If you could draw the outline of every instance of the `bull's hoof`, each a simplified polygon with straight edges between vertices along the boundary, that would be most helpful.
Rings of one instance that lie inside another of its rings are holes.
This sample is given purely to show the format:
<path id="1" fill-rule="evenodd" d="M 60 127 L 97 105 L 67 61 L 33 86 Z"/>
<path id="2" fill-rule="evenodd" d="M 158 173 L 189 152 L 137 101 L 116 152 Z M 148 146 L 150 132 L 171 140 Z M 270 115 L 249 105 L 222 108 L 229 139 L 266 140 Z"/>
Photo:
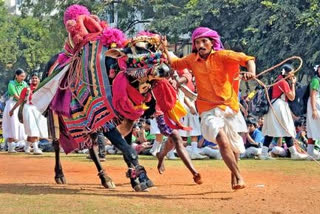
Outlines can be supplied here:
<path id="1" fill-rule="evenodd" d="M 116 187 L 116 185 L 111 181 L 109 182 L 103 183 L 102 181 L 102 185 L 107 189 L 115 189 Z"/>
<path id="2" fill-rule="evenodd" d="M 149 188 L 154 186 L 154 184 L 150 179 L 148 180 L 147 180 L 146 184 L 148 187 Z"/>
<path id="3" fill-rule="evenodd" d="M 116 187 L 116 186 L 110 177 L 106 175 L 105 174 L 103 170 L 101 170 L 98 174 L 99 177 L 101 181 L 102 186 L 103 186 L 108 189 L 115 189 Z"/>
<path id="4" fill-rule="evenodd" d="M 139 178 L 140 185 L 142 185 L 142 187 L 146 189 L 147 188 L 153 187 L 154 185 L 152 181 L 151 181 L 147 175 L 147 173 L 144 167 L 140 165 L 139 165 L 137 166 L 136 167 L 136 174 Z"/>
<path id="5" fill-rule="evenodd" d="M 148 191 L 149 186 L 145 180 L 144 181 L 140 181 L 141 179 L 139 177 L 140 172 L 139 172 L 134 168 L 129 168 L 126 174 L 126 175 L 130 180 L 131 185 L 135 192 L 141 192 Z M 153 183 L 148 183 L 153 186 Z"/>
<path id="6" fill-rule="evenodd" d="M 55 177 L 55 180 L 57 184 L 66 184 L 66 180 L 64 176 L 59 176 L 61 177 Z"/>
<path id="7" fill-rule="evenodd" d="M 101 183 L 105 188 L 110 189 L 115 189 L 116 187 L 115 183 L 114 183 L 110 177 L 106 176 L 105 178 L 99 178 L 101 179 Z"/>

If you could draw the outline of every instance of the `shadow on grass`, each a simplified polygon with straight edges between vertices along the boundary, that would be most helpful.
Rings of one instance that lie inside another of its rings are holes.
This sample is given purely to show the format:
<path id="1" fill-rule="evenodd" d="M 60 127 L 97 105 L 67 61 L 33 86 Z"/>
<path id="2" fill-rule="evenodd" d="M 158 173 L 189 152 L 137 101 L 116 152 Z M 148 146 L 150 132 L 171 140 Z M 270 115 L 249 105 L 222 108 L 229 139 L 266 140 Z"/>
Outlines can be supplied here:
<path id="1" fill-rule="evenodd" d="M 229 194 L 233 191 L 210 191 L 198 193 L 193 193 L 159 194 L 152 194 L 152 187 L 149 192 L 139 192 L 127 191 L 119 189 L 112 190 L 104 189 L 103 187 L 99 187 L 95 184 L 77 184 L 56 186 L 52 186 L 48 184 L 37 184 L 33 183 L 31 184 L 0 184 L 0 194 L 32 195 L 78 195 L 91 196 L 112 197 L 116 197 L 129 199 L 134 198 L 142 198 L 167 200 L 192 199 L 199 199 L 222 200 L 230 200 L 233 198 L 229 196 L 222 196 L 220 195 L 215 197 L 215 196 L 211 194 Z M 116 185 L 119 187 L 122 185 L 130 185 L 128 184 L 120 184 Z"/>

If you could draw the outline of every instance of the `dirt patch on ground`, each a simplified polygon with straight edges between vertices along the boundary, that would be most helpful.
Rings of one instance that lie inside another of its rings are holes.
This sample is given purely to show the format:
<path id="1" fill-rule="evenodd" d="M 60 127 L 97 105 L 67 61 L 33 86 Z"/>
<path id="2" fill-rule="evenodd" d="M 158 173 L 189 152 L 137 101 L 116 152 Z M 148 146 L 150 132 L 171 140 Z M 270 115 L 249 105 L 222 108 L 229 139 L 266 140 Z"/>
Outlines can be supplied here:
<path id="1" fill-rule="evenodd" d="M 70 160 L 63 160 L 63 167 L 68 185 L 56 185 L 53 178 L 54 158 L 19 155 L 9 155 L 5 153 L 0 153 L 0 202 L 0 209 L 8 213 L 16 211 L 28 211 L 33 210 L 5 206 L 8 199 L 22 197 L 21 200 L 40 200 L 47 197 L 56 203 L 49 203 L 45 209 L 49 213 L 59 210 L 63 213 L 77 212 L 77 208 L 82 207 L 77 213 L 90 213 L 92 209 L 96 212 L 114 211 L 116 213 L 179 213 L 183 212 L 198 213 L 317 213 L 320 205 L 320 175 L 311 176 L 301 172 L 294 175 L 271 171 L 243 169 L 243 174 L 246 180 L 247 188 L 239 191 L 232 191 L 230 187 L 230 176 L 226 167 L 221 168 L 207 167 L 198 167 L 205 183 L 199 186 L 193 183 L 191 175 L 182 164 L 177 166 L 168 166 L 164 175 L 159 175 L 155 167 L 148 165 L 147 170 L 149 176 L 157 186 L 148 192 L 139 193 L 133 192 L 127 178 L 125 176 L 126 166 L 113 163 L 120 160 L 107 160 L 103 165 L 107 172 L 113 179 L 118 187 L 112 191 L 104 189 L 100 186 L 96 170 L 93 163 Z M 71 203 L 64 209 L 55 206 L 66 202 Z M 16 206 L 11 200 L 10 205 Z M 151 161 L 155 160 L 144 160 L 144 162 Z M 37 210 L 41 213 L 41 207 Z M 109 201 L 109 206 L 105 203 Z"/>

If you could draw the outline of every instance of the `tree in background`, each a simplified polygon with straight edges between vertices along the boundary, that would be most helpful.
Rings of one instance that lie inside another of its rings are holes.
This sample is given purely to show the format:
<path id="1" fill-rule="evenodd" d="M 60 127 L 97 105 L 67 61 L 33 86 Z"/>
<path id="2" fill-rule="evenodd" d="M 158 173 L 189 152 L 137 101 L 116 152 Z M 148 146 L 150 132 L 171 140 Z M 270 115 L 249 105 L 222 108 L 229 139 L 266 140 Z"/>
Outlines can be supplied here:
<path id="1" fill-rule="evenodd" d="M 310 78 L 312 71 L 312 67 L 320 61 L 320 39 L 318 35 L 320 31 L 319 25 L 320 21 L 320 3 L 316 0 L 269 0 L 265 1 L 249 0 L 151 0 L 147 1 L 137 0 L 102 0 L 98 1 L 80 0 L 44 0 L 40 1 L 24 0 L 22 7 L 22 17 L 10 16 L 3 7 L 3 3 L 0 4 L 0 25 L 2 30 L 0 34 L 1 44 L 1 50 L 0 69 L 7 71 L 11 65 L 12 69 L 18 66 L 29 69 L 42 65 L 54 54 L 61 51 L 66 34 L 63 24 L 63 13 L 66 7 L 75 3 L 85 5 L 94 13 L 105 19 L 111 12 L 116 11 L 118 16 L 118 27 L 130 35 L 134 35 L 134 25 L 138 23 L 147 23 L 147 29 L 156 31 L 169 36 L 170 42 L 177 42 L 181 39 L 181 35 L 188 36 L 196 26 L 204 26 L 212 28 L 219 32 L 226 47 L 238 51 L 242 51 L 257 57 L 257 64 L 260 71 L 273 65 L 292 55 L 298 55 L 304 59 L 305 65 L 299 75 L 299 81 L 305 75 Z M 274 73 L 264 78 L 268 81 Z"/>
<path id="2" fill-rule="evenodd" d="M 57 35 L 55 32 L 51 31 L 50 24 L 45 21 L 35 17 L 29 16 L 26 17 L 22 16 L 16 16 L 9 14 L 2 1 L 0 3 L 0 26 L 1 30 L 0 35 L 0 70 L 1 68 L 0 76 L 2 83 L 0 86 L 0 91 L 5 91 L 7 86 L 7 82 L 14 77 L 14 70 L 19 67 L 20 67 L 29 72 L 33 71 L 35 69 L 40 69 L 50 58 L 54 54 L 61 50 L 63 41 L 59 41 L 59 44 L 56 44 L 54 39 Z"/>

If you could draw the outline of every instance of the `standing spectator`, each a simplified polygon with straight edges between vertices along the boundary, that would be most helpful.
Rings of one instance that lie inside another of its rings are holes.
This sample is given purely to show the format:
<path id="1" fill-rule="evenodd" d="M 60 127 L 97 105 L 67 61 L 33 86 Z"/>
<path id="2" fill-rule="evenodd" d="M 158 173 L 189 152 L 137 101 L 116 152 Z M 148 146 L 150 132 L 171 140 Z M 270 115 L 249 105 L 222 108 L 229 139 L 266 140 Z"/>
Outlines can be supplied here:
<path id="1" fill-rule="evenodd" d="M 157 118 L 154 118 L 150 120 L 150 134 L 155 135 L 155 139 L 153 143 L 153 145 L 150 151 L 150 152 L 154 157 L 160 151 L 162 144 L 162 142 L 164 137 L 160 132 L 160 128 L 159 130 L 158 125 L 156 119 Z M 171 154 L 170 151 L 169 153 Z"/>
<path id="2" fill-rule="evenodd" d="M 320 140 L 320 67 L 318 64 L 315 68 L 316 73 L 314 77 L 312 79 L 310 85 L 310 95 L 307 106 L 307 135 L 309 139 L 308 141 L 308 145 L 307 150 L 308 154 L 314 158 L 319 159 L 320 159 L 320 155 L 315 156 L 314 152 L 314 148 L 315 140 Z"/>
<path id="3" fill-rule="evenodd" d="M 269 146 L 272 141 L 273 137 L 283 137 L 288 147 L 291 154 L 291 159 L 303 159 L 307 157 L 302 154 L 298 153 L 294 145 L 293 141 L 296 135 L 295 127 L 291 113 L 288 103 L 288 99 L 292 101 L 295 99 L 295 93 L 296 77 L 290 73 L 294 70 L 292 66 L 288 64 L 286 64 L 281 67 L 281 73 L 276 80 L 277 82 L 272 88 L 272 98 L 271 98 L 273 102 L 272 107 L 274 111 L 270 108 L 264 119 L 264 125 L 262 129 L 265 138 L 260 158 L 265 160 L 271 158 L 268 153 Z M 284 78 L 289 76 L 290 74 L 290 79 L 292 83 L 291 86 L 289 84 Z"/>
<path id="4" fill-rule="evenodd" d="M 20 97 L 18 101 L 12 108 L 9 113 L 10 116 L 13 116 L 16 108 L 24 102 L 23 111 L 23 123 L 25 131 L 27 135 L 27 141 L 25 147 L 25 153 L 30 153 L 30 145 L 33 144 L 33 155 L 41 155 L 42 153 L 38 146 L 40 138 L 48 138 L 48 133 L 47 120 L 38 110 L 32 103 L 32 98 L 33 92 L 38 86 L 40 81 L 38 76 L 34 73 L 31 77 L 31 82 L 30 87 L 25 87 L 21 92 Z"/>
<path id="5" fill-rule="evenodd" d="M 20 98 L 21 90 L 22 92 L 23 88 L 27 87 L 27 83 L 24 81 L 26 77 L 25 71 L 21 69 L 17 69 L 15 73 L 15 79 L 10 81 L 8 85 L 8 91 L 9 99 L 7 100 L 5 108 L 3 114 L 3 136 L 6 140 L 7 138 L 8 148 L 8 152 L 11 153 L 15 153 L 15 142 L 26 139 L 25 138 L 25 132 L 23 124 L 20 123 L 18 119 L 18 110 L 13 111 L 13 114 L 10 118 L 9 112 L 16 103 Z"/>

